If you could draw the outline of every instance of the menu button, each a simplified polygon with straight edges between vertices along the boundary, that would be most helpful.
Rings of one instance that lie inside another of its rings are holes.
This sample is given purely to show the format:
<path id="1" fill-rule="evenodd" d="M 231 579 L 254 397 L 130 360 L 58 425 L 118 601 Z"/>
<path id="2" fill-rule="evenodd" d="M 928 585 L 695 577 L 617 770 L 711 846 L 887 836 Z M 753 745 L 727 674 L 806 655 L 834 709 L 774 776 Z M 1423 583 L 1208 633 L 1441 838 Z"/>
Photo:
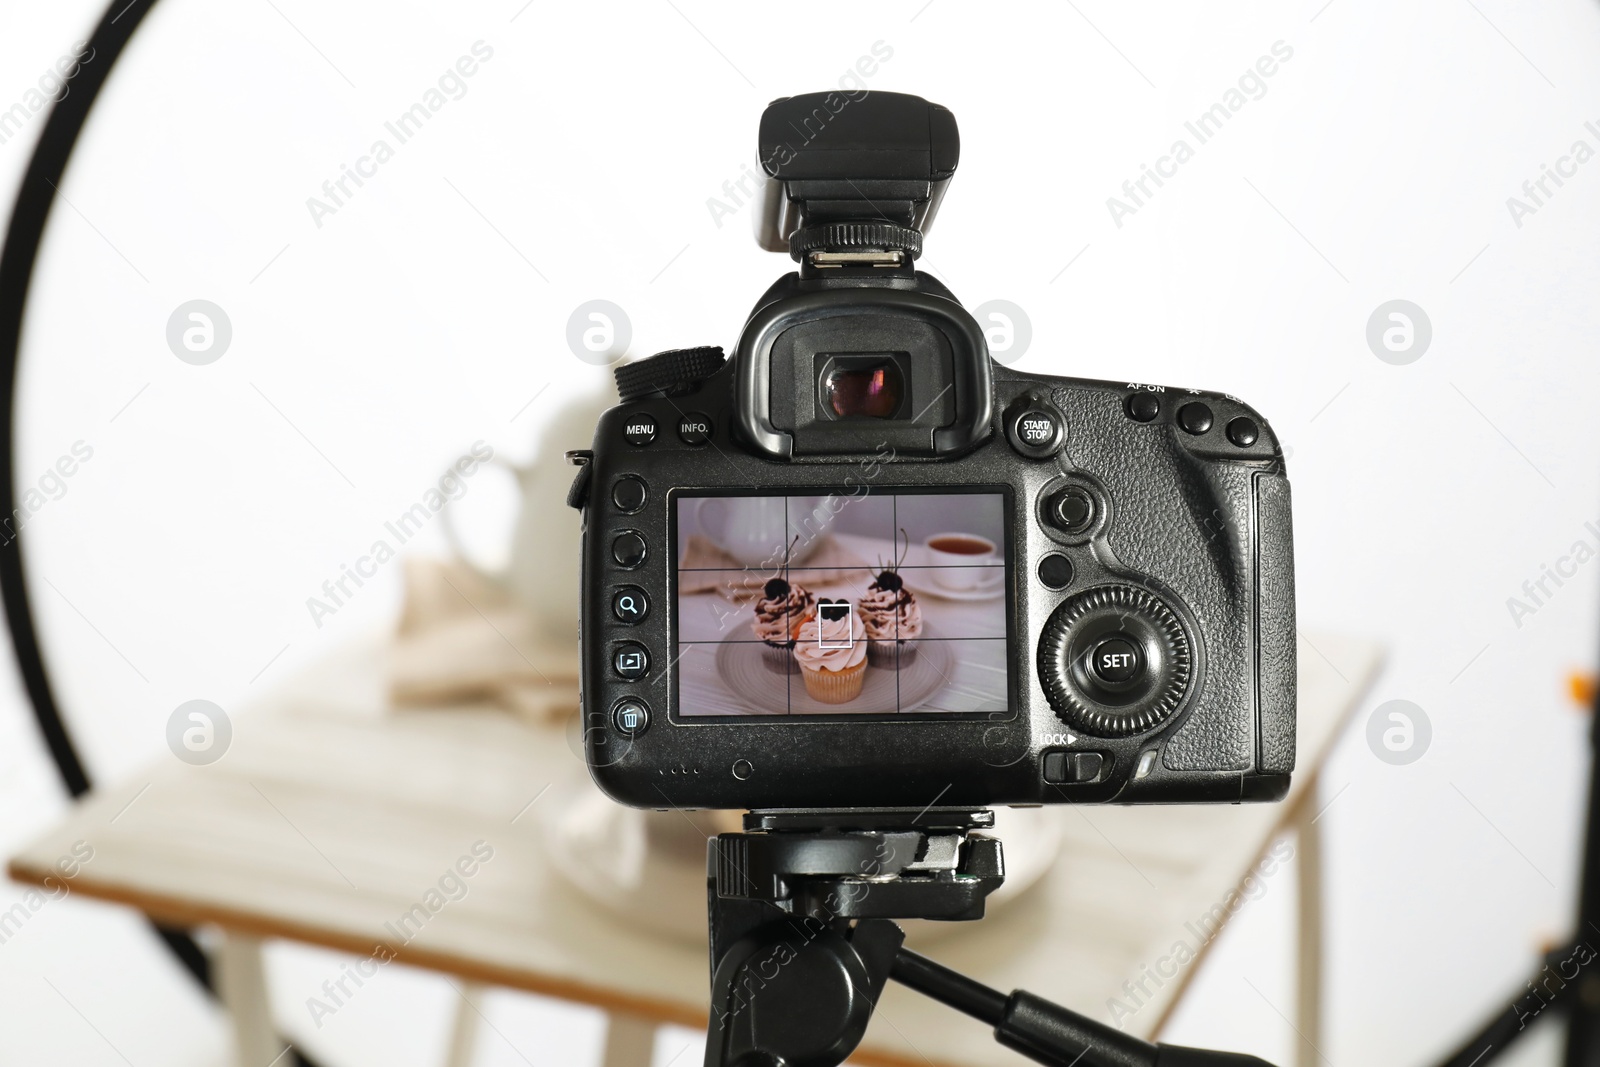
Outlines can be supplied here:
<path id="1" fill-rule="evenodd" d="M 645 414 L 635 414 L 626 421 L 624 428 L 624 435 L 627 442 L 634 446 L 644 446 L 652 443 L 657 434 L 657 423 L 653 416 Z"/>

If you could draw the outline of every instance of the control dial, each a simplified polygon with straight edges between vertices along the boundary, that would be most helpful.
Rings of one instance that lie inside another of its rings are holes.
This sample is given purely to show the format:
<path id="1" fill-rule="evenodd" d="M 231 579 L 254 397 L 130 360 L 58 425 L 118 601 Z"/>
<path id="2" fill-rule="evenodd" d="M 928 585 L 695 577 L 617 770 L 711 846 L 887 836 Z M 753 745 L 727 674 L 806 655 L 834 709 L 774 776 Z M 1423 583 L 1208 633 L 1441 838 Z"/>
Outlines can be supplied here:
<path id="1" fill-rule="evenodd" d="M 718 371 L 726 361 L 722 349 L 716 345 L 665 351 L 630 364 L 617 367 L 614 372 L 620 399 L 627 403 L 654 393 L 676 394 L 687 390 Z"/>
<path id="2" fill-rule="evenodd" d="M 1065 722 L 1088 735 L 1111 738 L 1146 733 L 1170 718 L 1182 704 L 1189 687 L 1193 668 L 1191 644 L 1177 615 L 1163 601 L 1143 589 L 1126 585 L 1104 585 L 1084 591 L 1061 604 L 1049 617 L 1039 642 L 1036 659 L 1039 676 L 1050 705 Z"/>

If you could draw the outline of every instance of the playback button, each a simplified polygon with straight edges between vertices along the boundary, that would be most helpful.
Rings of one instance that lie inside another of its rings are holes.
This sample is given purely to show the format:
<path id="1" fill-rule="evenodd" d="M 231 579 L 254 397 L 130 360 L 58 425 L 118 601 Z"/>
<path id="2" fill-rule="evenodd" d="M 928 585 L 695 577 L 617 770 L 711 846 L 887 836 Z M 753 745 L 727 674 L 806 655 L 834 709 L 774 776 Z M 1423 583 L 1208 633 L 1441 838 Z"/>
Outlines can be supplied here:
<path id="1" fill-rule="evenodd" d="M 629 642 L 616 647 L 613 654 L 613 667 L 616 674 L 626 680 L 633 681 L 644 677 L 649 671 L 649 660 L 647 650 L 640 644 Z"/>

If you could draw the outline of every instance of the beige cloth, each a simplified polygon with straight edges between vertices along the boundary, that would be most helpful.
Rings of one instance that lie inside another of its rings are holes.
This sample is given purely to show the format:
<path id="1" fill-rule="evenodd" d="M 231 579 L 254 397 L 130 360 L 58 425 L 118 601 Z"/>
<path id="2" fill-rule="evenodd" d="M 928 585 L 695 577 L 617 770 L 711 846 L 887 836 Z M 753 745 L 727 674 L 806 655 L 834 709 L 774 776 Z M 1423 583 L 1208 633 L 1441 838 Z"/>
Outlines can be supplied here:
<path id="1" fill-rule="evenodd" d="M 404 604 L 395 639 L 390 676 L 391 699 L 396 706 L 440 706 L 489 703 L 542 722 L 577 712 L 579 659 L 575 619 L 570 641 L 558 640 L 540 632 L 533 618 L 513 603 L 507 591 L 462 564 L 422 558 L 406 558 Z"/>

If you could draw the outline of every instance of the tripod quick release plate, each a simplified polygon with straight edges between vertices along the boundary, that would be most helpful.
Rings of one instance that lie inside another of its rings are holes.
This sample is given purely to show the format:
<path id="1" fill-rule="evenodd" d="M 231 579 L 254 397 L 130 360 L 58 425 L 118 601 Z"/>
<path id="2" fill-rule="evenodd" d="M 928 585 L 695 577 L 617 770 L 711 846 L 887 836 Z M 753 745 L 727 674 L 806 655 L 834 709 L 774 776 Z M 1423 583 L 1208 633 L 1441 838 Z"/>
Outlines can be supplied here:
<path id="1" fill-rule="evenodd" d="M 954 921 L 982 918 L 986 896 L 1002 883 L 1005 871 L 999 841 L 969 832 L 972 827 L 992 825 L 992 812 L 968 809 L 910 810 L 889 809 L 870 812 L 764 811 L 746 815 L 746 825 L 759 832 L 719 835 L 709 851 L 708 875 L 713 893 L 722 900 L 761 900 L 791 914 L 846 920 L 869 918 L 917 918 Z"/>

